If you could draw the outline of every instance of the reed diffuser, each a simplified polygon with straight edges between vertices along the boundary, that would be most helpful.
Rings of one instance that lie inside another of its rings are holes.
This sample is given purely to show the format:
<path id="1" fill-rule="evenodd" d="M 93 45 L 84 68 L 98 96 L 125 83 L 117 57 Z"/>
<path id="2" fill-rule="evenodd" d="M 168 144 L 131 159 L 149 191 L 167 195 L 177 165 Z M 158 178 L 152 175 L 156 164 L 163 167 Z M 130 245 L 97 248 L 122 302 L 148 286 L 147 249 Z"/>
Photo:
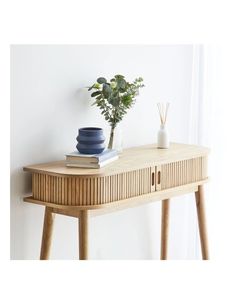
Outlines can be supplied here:
<path id="1" fill-rule="evenodd" d="M 159 103 L 157 104 L 160 118 L 161 123 L 160 128 L 158 132 L 157 145 L 158 148 L 164 149 L 169 148 L 169 139 L 168 132 L 166 128 L 166 123 L 169 106 L 169 103 Z"/>

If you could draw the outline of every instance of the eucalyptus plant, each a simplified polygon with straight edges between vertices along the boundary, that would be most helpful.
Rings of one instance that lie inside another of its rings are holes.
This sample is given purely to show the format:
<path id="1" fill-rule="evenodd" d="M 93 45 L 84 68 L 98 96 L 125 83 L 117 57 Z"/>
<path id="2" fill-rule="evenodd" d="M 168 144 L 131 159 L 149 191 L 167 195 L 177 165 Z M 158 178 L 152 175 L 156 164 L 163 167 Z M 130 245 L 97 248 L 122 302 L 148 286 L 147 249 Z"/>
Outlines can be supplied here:
<path id="1" fill-rule="evenodd" d="M 125 80 L 125 77 L 121 75 L 116 75 L 111 79 L 109 83 L 106 78 L 102 77 L 98 78 L 96 83 L 95 83 L 88 89 L 89 91 L 93 90 L 91 97 L 95 97 L 95 102 L 91 105 L 95 105 L 101 110 L 101 114 L 104 115 L 105 119 L 109 124 L 111 128 L 110 137 L 108 147 L 110 149 L 113 147 L 114 131 L 118 123 L 122 120 L 128 109 L 132 107 L 136 100 L 135 98 L 139 93 L 140 88 L 144 87 L 143 80 L 141 77 L 137 78 L 131 83 Z"/>

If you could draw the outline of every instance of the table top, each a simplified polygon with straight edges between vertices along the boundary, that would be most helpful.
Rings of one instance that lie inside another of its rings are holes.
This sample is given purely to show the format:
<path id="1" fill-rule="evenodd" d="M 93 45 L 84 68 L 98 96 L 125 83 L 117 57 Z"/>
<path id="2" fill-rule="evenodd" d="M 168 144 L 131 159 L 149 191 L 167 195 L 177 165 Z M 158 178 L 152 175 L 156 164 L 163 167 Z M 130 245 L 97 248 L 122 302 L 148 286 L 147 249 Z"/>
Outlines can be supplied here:
<path id="1" fill-rule="evenodd" d="M 65 160 L 41 164 L 32 165 L 24 167 L 24 171 L 32 172 L 37 173 L 45 173 L 54 175 L 85 176 L 103 176 L 117 174 L 121 172 L 130 171 L 163 164 L 173 162 L 194 158 L 204 156 L 209 153 L 209 149 L 204 147 L 193 145 L 184 144 L 176 143 L 171 143 L 169 149 L 157 149 L 157 144 L 146 145 L 125 149 L 119 157 L 119 159 L 111 163 L 104 167 L 99 169 L 77 168 L 66 167 Z"/>

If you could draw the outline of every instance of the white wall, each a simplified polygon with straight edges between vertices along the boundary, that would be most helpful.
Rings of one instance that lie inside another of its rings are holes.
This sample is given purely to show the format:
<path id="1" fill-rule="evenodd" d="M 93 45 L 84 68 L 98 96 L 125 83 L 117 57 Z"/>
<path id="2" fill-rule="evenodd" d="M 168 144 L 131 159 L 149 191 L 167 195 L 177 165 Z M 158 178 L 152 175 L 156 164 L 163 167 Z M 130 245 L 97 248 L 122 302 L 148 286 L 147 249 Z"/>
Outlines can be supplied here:
<path id="1" fill-rule="evenodd" d="M 123 74 L 129 81 L 140 75 L 144 78 L 145 88 L 141 91 L 137 102 L 124 119 L 122 125 L 125 147 L 155 142 L 159 123 L 156 102 L 161 101 L 170 101 L 171 105 L 168 124 L 172 141 L 189 142 L 189 122 L 188 118 L 191 89 L 193 47 L 189 45 L 178 46 L 101 46 L 97 45 L 83 46 L 77 45 L 59 46 L 11 46 L 11 259 L 38 259 L 40 247 L 44 207 L 23 203 L 21 198 L 31 192 L 30 174 L 22 172 L 22 167 L 30 164 L 63 159 L 65 153 L 75 150 L 77 129 L 84 126 L 100 126 L 107 129 L 106 123 L 96 107 L 90 107 L 91 101 L 88 92 L 82 88 L 93 83 L 99 75 L 109 78 L 118 73 Z M 159 259 L 160 244 L 160 202 L 90 219 L 90 259 Z M 173 199 L 171 206 L 171 217 L 169 257 L 175 259 L 186 258 L 194 258 L 198 255 L 194 214 L 194 203 L 193 196 Z M 77 244 L 77 220 L 57 215 L 55 226 L 51 258 L 58 259 L 76 259 L 78 255 Z"/>

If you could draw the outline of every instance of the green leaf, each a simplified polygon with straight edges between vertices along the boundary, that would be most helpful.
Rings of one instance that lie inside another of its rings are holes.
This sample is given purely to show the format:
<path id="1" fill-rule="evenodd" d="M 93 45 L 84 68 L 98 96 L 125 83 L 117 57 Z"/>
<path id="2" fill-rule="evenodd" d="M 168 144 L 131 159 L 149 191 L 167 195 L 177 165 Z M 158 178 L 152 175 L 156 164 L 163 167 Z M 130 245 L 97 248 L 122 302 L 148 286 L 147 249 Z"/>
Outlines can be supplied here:
<path id="1" fill-rule="evenodd" d="M 100 96 L 99 94 L 96 98 L 97 101 L 98 99 L 98 101 L 102 99 L 102 93 Z"/>
<path id="2" fill-rule="evenodd" d="M 90 87 L 89 87 L 88 91 L 92 90 L 94 88 L 94 84 Z"/>
<path id="3" fill-rule="evenodd" d="M 118 106 L 120 102 L 120 98 L 118 97 L 113 97 L 109 99 L 108 98 L 108 102 L 115 107 L 117 107 Z"/>
<path id="4" fill-rule="evenodd" d="M 99 77 L 97 80 L 98 83 L 101 84 L 106 83 L 107 82 L 106 78 L 102 77 Z"/>
<path id="5" fill-rule="evenodd" d="M 113 76 L 116 78 L 126 78 L 122 75 L 116 74 L 118 75 Z"/>
<path id="6" fill-rule="evenodd" d="M 106 99 L 108 99 L 112 92 L 112 90 L 110 86 L 111 85 L 109 85 L 105 83 L 103 85 L 103 94 Z"/>
<path id="7" fill-rule="evenodd" d="M 122 96 L 122 102 L 126 107 L 129 106 L 132 102 L 133 101 L 131 96 L 129 95 L 124 95 L 126 96 Z"/>
<path id="8" fill-rule="evenodd" d="M 101 94 L 101 91 L 95 91 L 97 92 L 93 92 L 91 95 L 91 97 L 95 97 Z"/>
<path id="9" fill-rule="evenodd" d="M 123 92 L 125 90 L 126 86 L 126 82 L 123 78 L 119 78 L 118 80 L 117 78 L 117 88 L 122 90 Z"/>

